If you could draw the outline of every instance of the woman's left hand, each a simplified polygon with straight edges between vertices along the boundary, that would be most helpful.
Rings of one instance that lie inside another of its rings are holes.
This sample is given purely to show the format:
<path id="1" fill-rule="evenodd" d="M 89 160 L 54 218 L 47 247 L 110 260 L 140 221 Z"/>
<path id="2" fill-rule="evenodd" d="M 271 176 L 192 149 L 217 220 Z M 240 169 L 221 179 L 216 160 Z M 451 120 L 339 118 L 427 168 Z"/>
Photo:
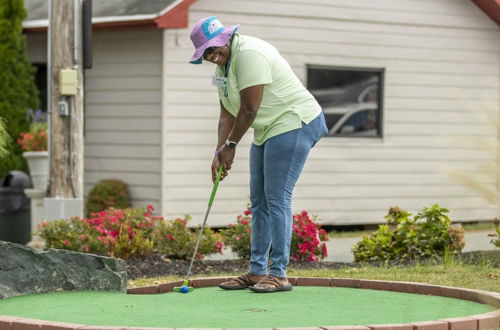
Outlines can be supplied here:
<path id="1" fill-rule="evenodd" d="M 235 148 L 230 148 L 225 145 L 223 145 L 218 151 L 218 157 L 219 161 L 223 166 L 223 171 L 221 177 L 221 182 L 228 174 L 228 172 L 231 168 L 235 154 Z"/>

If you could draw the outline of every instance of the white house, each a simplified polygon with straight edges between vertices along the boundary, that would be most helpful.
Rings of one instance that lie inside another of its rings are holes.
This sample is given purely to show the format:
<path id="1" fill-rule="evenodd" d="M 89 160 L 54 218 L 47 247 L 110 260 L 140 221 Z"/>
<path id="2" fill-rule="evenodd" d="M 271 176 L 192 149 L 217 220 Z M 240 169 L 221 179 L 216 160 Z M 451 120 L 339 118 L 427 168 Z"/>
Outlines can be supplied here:
<path id="1" fill-rule="evenodd" d="M 330 119 L 331 136 L 326 137 L 315 147 L 296 187 L 293 207 L 296 212 L 303 209 L 318 215 L 322 224 L 336 225 L 381 223 L 388 208 L 396 205 L 413 212 L 435 203 L 450 209 L 454 221 L 489 220 L 499 215 L 498 191 L 499 187 L 500 43 L 500 6 L 497 0 L 271 0 L 105 0 L 94 0 L 93 68 L 85 73 L 85 187 L 87 192 L 100 179 L 119 178 L 128 182 L 134 205 L 152 204 L 166 218 L 188 214 L 193 216 L 192 224 L 201 223 L 212 187 L 209 170 L 217 138 L 218 98 L 210 79 L 214 69 L 212 64 L 194 65 L 187 63 L 194 49 L 189 38 L 190 28 L 202 17 L 215 15 L 226 25 L 241 24 L 239 33 L 257 36 L 274 44 L 289 62 L 297 75 L 319 100 Z M 252 133 L 248 132 L 238 149 L 235 163 L 228 178 L 221 183 L 209 220 L 209 226 L 225 226 L 245 209 L 248 198 L 248 151 Z M 29 16 L 24 23 L 30 59 L 42 68 L 46 60 L 47 0 L 25 0 Z M 488 199 L 485 191 L 491 191 L 494 198 Z"/>

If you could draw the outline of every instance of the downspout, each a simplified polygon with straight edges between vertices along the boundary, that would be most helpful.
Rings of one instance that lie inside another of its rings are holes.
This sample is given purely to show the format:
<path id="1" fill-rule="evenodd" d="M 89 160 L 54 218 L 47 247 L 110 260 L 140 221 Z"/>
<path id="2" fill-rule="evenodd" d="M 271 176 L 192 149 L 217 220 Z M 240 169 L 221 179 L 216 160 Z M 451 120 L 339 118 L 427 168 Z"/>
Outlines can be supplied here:
<path id="1" fill-rule="evenodd" d="M 52 67 L 51 50 L 51 18 L 52 4 L 52 0 L 49 0 L 48 7 L 48 16 L 47 39 L 47 96 L 47 136 L 48 142 L 47 146 L 49 166 L 48 181 L 46 195 L 49 196 L 51 195 L 51 179 L 52 175 L 51 156 L 51 126 L 52 106 L 51 87 L 52 89 L 51 78 Z"/>
<path id="2" fill-rule="evenodd" d="M 166 176 L 167 146 L 165 126 L 167 119 L 167 110 L 166 87 L 165 80 L 167 76 L 166 64 L 167 44 L 167 29 L 162 29 L 162 45 L 163 43 L 162 52 L 162 79 L 161 77 L 162 103 L 161 109 L 162 113 L 161 132 L 161 170 L 160 177 L 161 175 L 160 200 L 160 214 L 165 217 L 167 208 L 166 197 L 166 191 L 167 183 Z"/>

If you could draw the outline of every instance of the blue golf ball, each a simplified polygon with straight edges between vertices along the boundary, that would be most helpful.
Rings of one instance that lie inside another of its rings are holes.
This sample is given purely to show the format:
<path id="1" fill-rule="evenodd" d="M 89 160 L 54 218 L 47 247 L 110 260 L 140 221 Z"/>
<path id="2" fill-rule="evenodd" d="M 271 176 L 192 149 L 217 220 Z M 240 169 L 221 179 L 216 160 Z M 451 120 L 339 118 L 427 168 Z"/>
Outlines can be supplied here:
<path id="1" fill-rule="evenodd" d="M 183 293 L 187 293 L 189 292 L 189 288 L 187 286 L 183 286 L 180 288 L 180 292 Z"/>

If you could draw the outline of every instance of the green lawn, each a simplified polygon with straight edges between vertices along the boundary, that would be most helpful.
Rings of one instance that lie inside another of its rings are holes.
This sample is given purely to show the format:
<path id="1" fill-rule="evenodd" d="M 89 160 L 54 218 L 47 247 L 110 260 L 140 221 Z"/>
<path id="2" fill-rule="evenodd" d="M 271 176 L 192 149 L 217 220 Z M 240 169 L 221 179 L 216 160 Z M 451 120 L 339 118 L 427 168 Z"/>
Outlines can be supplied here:
<path id="1" fill-rule="evenodd" d="M 368 266 L 359 268 L 353 268 L 349 267 L 336 270 L 304 270 L 288 269 L 288 276 L 307 277 L 348 278 L 365 279 L 418 282 L 483 290 L 500 292 L 500 268 L 492 266 L 489 262 L 484 262 L 474 265 L 468 264 L 458 261 L 454 261 L 447 265 L 429 265 L 421 264 L 413 266 L 379 267 Z M 179 280 L 185 278 L 178 276 L 166 276 L 168 277 L 148 278 L 142 278 L 129 281 L 129 287 L 147 286 Z M 227 274 L 208 275 L 211 277 L 220 276 L 231 276 L 236 274 L 225 273 Z M 196 277 L 206 277 L 206 275 Z"/>

